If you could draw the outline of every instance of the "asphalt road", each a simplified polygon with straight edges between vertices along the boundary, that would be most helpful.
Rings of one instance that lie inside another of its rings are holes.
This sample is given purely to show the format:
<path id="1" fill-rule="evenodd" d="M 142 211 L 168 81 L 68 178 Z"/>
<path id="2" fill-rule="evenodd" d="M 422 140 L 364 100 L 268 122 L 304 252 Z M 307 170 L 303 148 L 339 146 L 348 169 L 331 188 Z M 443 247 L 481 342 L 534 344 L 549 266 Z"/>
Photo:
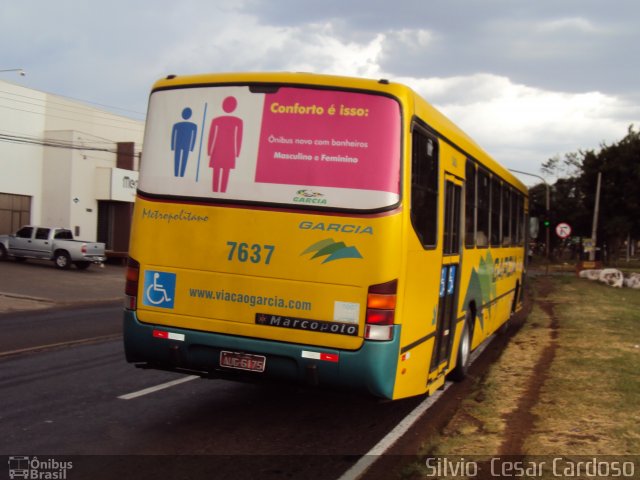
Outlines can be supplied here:
<path id="1" fill-rule="evenodd" d="M 122 310 L 120 306 L 104 305 L 0 315 L 0 328 L 10 334 L 2 337 L 0 352 L 0 420 L 3 434 L 0 438 L 0 455 L 37 455 L 41 458 L 71 456 L 76 465 L 76 478 L 117 478 L 133 468 L 144 475 L 166 478 L 166 468 L 179 468 L 181 473 L 192 472 L 183 478 L 198 478 L 197 472 L 209 472 L 208 478 L 220 479 L 227 478 L 338 478 L 359 456 L 364 454 L 418 404 L 421 399 L 382 403 L 373 398 L 351 393 L 283 386 L 246 385 L 216 380 L 204 380 L 167 372 L 139 370 L 126 363 L 118 331 Z M 148 393 L 144 390 L 176 380 L 187 381 Z M 106 466 L 104 455 L 113 456 Z"/>
<path id="2" fill-rule="evenodd" d="M 0 328 L 2 332 L 0 339 L 0 357 L 41 350 L 58 346 L 65 346 L 121 337 L 122 321 L 122 301 L 117 300 L 73 307 L 52 308 L 27 312 L 13 312 L 0 314 Z"/>
<path id="3" fill-rule="evenodd" d="M 0 313 L 0 456 L 38 456 L 39 460 L 68 458 L 75 466 L 66 478 L 116 479 L 129 478 L 146 479 L 169 478 L 246 479 L 338 479 L 425 398 L 421 397 L 386 403 L 355 393 L 305 388 L 290 385 L 260 386 L 194 378 L 174 373 L 140 370 L 125 362 L 121 337 L 122 299 L 124 268 L 109 266 L 104 269 L 58 271 L 46 262 L 0 262 L 0 297 L 4 297 L 4 313 Z M 449 389 L 433 409 L 392 449 L 395 455 L 414 455 L 430 429 L 437 429 L 455 409 L 473 382 L 464 382 Z M 500 350 L 495 350 L 471 367 L 481 371 Z M 386 478 L 386 456 L 378 476 L 368 473 L 367 478 Z M 15 306 L 25 298 L 29 312 Z"/>
<path id="4" fill-rule="evenodd" d="M 53 262 L 41 260 L 30 260 L 19 262 L 11 260 L 0 262 L 0 313 L 21 311 L 54 307 L 59 306 L 74 306 L 109 301 L 113 302 L 122 301 L 124 295 L 125 273 L 125 267 L 117 265 L 106 265 L 103 269 L 93 265 L 81 272 L 74 267 L 68 270 L 59 270 L 53 266 Z"/>

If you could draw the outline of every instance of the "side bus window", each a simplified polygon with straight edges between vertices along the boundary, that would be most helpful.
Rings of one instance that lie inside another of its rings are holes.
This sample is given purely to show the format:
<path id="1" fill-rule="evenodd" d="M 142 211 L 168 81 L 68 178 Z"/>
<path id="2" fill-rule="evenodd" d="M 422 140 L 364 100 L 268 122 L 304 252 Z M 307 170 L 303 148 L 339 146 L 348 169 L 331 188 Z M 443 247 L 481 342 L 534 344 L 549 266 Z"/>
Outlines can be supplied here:
<path id="1" fill-rule="evenodd" d="M 499 247 L 502 243 L 501 222 L 501 184 L 499 179 L 493 175 L 491 185 L 491 228 L 490 230 L 491 246 Z"/>
<path id="2" fill-rule="evenodd" d="M 526 223 L 525 219 L 524 202 L 524 198 L 522 194 L 518 193 L 517 198 L 517 213 L 516 211 L 518 221 L 517 234 L 517 245 L 520 246 L 524 245 L 525 239 L 525 229 Z"/>
<path id="3" fill-rule="evenodd" d="M 478 170 L 477 181 L 477 225 L 476 242 L 478 247 L 487 247 L 489 239 L 489 226 L 490 204 L 490 178 L 488 172 L 481 168 Z"/>
<path id="4" fill-rule="evenodd" d="M 414 126 L 412 134 L 411 187 L 411 220 L 416 233 L 424 247 L 435 247 L 437 242 L 438 191 L 438 146 L 437 139 L 418 128 Z"/>
<path id="5" fill-rule="evenodd" d="M 475 162 L 467 158 L 465 170 L 465 246 L 469 248 L 475 247 L 476 238 L 475 237 L 476 211 L 476 167 Z"/>
<path id="6" fill-rule="evenodd" d="M 444 228 L 443 251 L 444 255 L 456 255 L 460 253 L 460 207 L 462 187 L 446 180 L 445 185 L 445 211 Z"/>
<path id="7" fill-rule="evenodd" d="M 512 230 L 511 221 L 512 217 L 511 212 L 511 189 L 504 183 L 502 190 L 502 236 L 501 240 L 502 246 L 509 246 L 513 243 L 512 234 Z"/>

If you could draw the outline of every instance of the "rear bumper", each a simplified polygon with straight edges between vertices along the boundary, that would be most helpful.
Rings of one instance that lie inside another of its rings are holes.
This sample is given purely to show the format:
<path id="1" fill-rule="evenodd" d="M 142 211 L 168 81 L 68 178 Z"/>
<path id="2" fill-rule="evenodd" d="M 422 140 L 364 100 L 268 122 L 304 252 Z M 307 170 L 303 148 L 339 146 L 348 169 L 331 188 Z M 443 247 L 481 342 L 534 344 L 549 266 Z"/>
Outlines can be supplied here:
<path id="1" fill-rule="evenodd" d="M 329 386 L 345 387 L 367 391 L 375 396 L 392 399 L 399 348 L 400 326 L 395 326 L 394 340 L 386 342 L 365 341 L 358 351 L 347 351 L 229 335 L 152 325 L 139 322 L 135 311 L 125 310 L 123 326 L 125 352 L 127 361 L 141 367 L 192 373 L 206 377 L 245 381 L 282 380 L 292 382 Z M 266 356 L 266 367 L 263 373 L 248 372 L 220 366 L 220 354 L 222 350 Z M 152 333 L 156 329 L 171 333 L 170 338 L 156 338 Z M 329 361 L 310 357 L 317 357 L 319 353 L 328 354 Z"/>
<path id="2" fill-rule="evenodd" d="M 83 256 L 82 259 L 76 260 L 79 261 L 83 261 L 90 262 L 98 264 L 106 262 L 107 259 L 106 256 Z"/>

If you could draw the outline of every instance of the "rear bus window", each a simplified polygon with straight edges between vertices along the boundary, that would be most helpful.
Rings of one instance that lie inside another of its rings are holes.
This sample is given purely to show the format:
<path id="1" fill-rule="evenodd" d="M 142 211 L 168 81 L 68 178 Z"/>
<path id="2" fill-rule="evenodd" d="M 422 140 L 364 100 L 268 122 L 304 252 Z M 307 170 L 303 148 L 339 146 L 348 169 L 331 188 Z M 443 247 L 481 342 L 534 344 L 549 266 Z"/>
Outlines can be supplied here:
<path id="1" fill-rule="evenodd" d="M 399 102 L 386 96 L 358 92 L 294 87 L 252 89 L 248 86 L 213 86 L 154 91 L 151 96 L 144 141 L 145 149 L 141 163 L 139 189 L 150 194 L 220 201 L 256 202 L 328 209 L 375 210 L 391 208 L 400 202 L 401 116 Z"/>

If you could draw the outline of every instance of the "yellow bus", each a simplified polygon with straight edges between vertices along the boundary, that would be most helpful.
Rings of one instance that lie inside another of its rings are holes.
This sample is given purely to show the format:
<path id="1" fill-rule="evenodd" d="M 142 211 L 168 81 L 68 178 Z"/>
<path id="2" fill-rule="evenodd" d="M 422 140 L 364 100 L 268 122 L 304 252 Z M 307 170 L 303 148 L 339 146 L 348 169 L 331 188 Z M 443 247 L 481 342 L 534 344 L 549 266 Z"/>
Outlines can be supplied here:
<path id="1" fill-rule="evenodd" d="M 127 274 L 124 340 L 127 361 L 138 366 L 241 381 L 281 380 L 313 385 L 361 389 L 381 398 L 398 399 L 436 391 L 448 376 L 459 380 L 466 372 L 470 353 L 521 308 L 527 198 L 526 187 L 490 157 L 450 121 L 408 87 L 387 81 L 296 73 L 243 73 L 167 77 L 155 83 L 151 92 L 133 221 Z"/>

